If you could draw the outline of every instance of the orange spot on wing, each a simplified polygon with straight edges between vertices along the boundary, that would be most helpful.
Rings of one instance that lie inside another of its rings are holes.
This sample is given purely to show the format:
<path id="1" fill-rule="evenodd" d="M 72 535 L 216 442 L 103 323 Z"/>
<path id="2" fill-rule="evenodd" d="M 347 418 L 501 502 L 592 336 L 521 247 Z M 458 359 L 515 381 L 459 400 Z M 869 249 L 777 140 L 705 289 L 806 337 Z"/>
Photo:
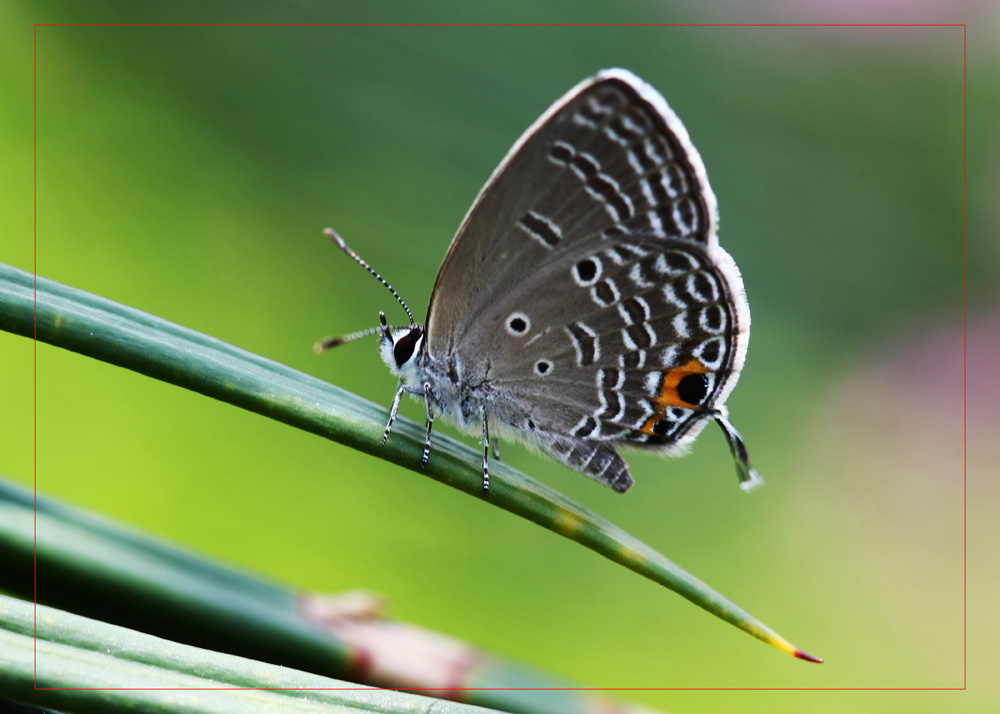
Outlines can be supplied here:
<path id="1" fill-rule="evenodd" d="M 653 427 L 665 414 L 668 408 L 675 406 L 693 409 L 697 409 L 699 405 L 689 403 L 680 398 L 677 392 L 678 385 L 683 378 L 691 374 L 704 374 L 709 371 L 698 359 L 692 359 L 686 364 L 672 368 L 665 372 L 660 387 L 660 395 L 651 399 L 655 409 L 654 415 L 642 426 L 641 431 L 651 435 L 655 434 Z"/>

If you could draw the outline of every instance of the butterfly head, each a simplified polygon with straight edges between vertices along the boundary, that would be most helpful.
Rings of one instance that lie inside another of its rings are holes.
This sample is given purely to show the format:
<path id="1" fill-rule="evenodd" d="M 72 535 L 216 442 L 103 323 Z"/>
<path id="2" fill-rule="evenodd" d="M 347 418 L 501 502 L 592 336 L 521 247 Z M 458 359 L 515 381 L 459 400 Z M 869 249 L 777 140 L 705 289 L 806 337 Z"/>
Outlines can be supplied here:
<path id="1" fill-rule="evenodd" d="M 380 350 L 382 358 L 393 374 L 403 376 L 415 369 L 421 363 L 424 350 L 424 331 L 422 325 L 416 324 L 400 327 L 388 327 L 384 313 L 380 313 Z"/>
<path id="2" fill-rule="evenodd" d="M 406 326 L 388 326 L 384 313 L 380 312 L 380 327 L 367 330 L 338 338 L 329 338 L 316 344 L 315 351 L 320 352 L 346 342 L 376 333 L 380 334 L 380 350 L 382 358 L 394 375 L 401 376 L 406 382 L 412 382 L 423 363 L 424 347 L 424 327 L 415 322 L 412 313 L 402 298 L 385 279 L 354 252 L 334 230 L 327 228 L 324 233 L 344 252 L 363 267 L 389 290 L 406 312 L 410 324 Z"/>

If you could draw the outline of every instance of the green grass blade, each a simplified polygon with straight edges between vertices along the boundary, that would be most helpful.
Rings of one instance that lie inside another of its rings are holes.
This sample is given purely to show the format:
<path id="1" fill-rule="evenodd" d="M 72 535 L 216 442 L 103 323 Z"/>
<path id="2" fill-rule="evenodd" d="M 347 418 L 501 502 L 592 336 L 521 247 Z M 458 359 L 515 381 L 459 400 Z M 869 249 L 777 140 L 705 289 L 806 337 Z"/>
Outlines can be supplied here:
<path id="1" fill-rule="evenodd" d="M 36 332 L 32 317 L 37 314 L 37 339 L 157 378 L 253 411 L 387 460 L 480 498 L 482 486 L 480 454 L 452 439 L 437 435 L 433 457 L 425 470 L 419 468 L 425 429 L 411 421 L 400 419 L 387 448 L 380 445 L 386 410 L 342 389 L 216 339 L 131 308 L 43 278 L 37 278 L 37 311 L 32 299 L 34 275 L 8 266 L 0 266 L 0 329 L 30 337 Z M 708 611 L 785 652 L 804 659 L 814 660 L 762 622 L 657 552 L 608 521 L 503 463 L 494 465 L 489 502 L 565 536 L 669 588 Z"/>
<path id="2" fill-rule="evenodd" d="M 79 614 L 218 651 L 375 686 L 433 688 L 445 680 L 452 689 L 426 691 L 430 695 L 521 714 L 558 714 L 562 712 L 639 714 L 649 710 L 604 699 L 585 691 L 531 692 L 504 690 L 569 688 L 580 686 L 488 653 L 433 632 L 372 613 L 339 621 L 315 614 L 330 608 L 332 597 L 302 592 L 180 548 L 81 509 L 38 495 L 0 477 L 0 588 L 27 599 L 33 594 L 32 559 L 37 551 L 38 565 L 37 590 L 40 601 Z M 401 658 L 400 650 L 413 654 Z"/>
<path id="3" fill-rule="evenodd" d="M 168 714 L 191 712 L 222 714 L 270 714 L 276 711 L 322 714 L 353 714 L 359 712 L 379 712 L 385 714 L 413 714 L 430 711 L 442 714 L 478 714 L 495 710 L 388 690 L 364 689 L 355 684 L 177 643 L 43 606 L 37 606 L 37 651 L 33 603 L 0 595 L 0 698 L 87 714 L 94 712 L 148 712 Z"/>

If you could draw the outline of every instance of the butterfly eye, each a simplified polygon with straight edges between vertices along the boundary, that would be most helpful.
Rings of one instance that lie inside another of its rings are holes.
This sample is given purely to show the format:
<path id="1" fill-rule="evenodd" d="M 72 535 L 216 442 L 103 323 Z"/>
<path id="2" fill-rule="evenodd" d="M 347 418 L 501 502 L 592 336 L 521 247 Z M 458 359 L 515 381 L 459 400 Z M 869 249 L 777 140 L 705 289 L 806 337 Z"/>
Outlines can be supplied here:
<path id="1" fill-rule="evenodd" d="M 410 361 L 418 344 L 422 337 L 422 330 L 417 326 L 409 329 L 397 339 L 393 343 L 393 358 L 399 368 L 405 364 Z"/>

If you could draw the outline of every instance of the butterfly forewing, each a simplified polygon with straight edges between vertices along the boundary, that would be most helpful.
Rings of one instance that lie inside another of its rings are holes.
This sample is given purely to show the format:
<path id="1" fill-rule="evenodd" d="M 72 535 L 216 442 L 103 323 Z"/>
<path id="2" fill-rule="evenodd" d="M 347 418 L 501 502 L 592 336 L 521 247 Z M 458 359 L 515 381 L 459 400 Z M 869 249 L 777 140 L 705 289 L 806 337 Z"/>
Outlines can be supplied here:
<path id="1" fill-rule="evenodd" d="M 684 237 L 704 243 L 714 239 L 715 199 L 705 177 L 705 170 L 683 127 L 655 89 L 625 70 L 610 70 L 578 86 L 561 99 L 521 137 L 487 183 L 464 220 L 439 272 L 428 313 L 428 345 L 438 353 L 449 350 L 480 313 L 499 297 L 510 292 L 531 272 L 579 240 L 642 231 L 658 236 Z"/>

